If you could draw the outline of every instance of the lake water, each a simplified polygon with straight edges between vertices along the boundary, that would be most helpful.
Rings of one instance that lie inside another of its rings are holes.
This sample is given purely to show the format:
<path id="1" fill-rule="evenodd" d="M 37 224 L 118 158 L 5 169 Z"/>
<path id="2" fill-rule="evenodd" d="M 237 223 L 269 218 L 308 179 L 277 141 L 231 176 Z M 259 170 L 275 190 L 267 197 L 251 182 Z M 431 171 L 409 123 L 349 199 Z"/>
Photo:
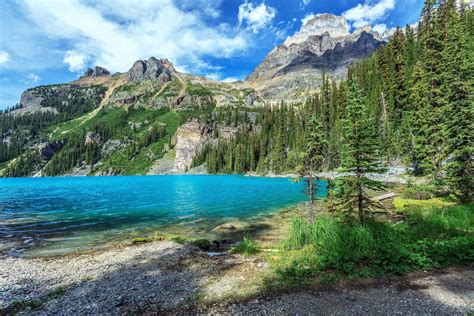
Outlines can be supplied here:
<path id="1" fill-rule="evenodd" d="M 231 221 L 244 220 L 274 212 L 278 210 L 304 201 L 303 184 L 284 178 L 270 178 L 223 175 L 210 176 L 202 175 L 167 175 L 163 176 L 78 177 L 30 178 L 0 179 L 0 238 L 9 238 L 20 241 L 26 245 L 34 245 L 33 249 L 39 249 L 50 254 L 71 252 L 77 250 L 100 246 L 156 230 L 173 228 L 176 233 L 204 235 L 220 224 Z"/>

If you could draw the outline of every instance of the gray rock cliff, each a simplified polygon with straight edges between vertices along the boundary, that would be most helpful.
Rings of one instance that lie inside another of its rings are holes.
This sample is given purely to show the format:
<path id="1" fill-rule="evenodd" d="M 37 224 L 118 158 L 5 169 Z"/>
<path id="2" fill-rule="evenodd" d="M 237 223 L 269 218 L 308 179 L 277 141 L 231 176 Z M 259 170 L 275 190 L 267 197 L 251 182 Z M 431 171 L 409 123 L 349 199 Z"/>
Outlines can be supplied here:
<path id="1" fill-rule="evenodd" d="M 274 100 L 285 99 L 289 101 L 299 101 L 303 98 L 302 91 L 310 92 L 317 89 L 321 84 L 323 71 L 337 79 L 345 77 L 347 69 L 350 64 L 367 56 L 384 43 L 382 36 L 367 27 L 362 28 L 350 33 L 348 24 L 344 17 L 328 14 L 319 14 L 306 21 L 302 26 L 299 32 L 288 38 L 280 45 L 274 48 L 245 80 L 254 87 L 265 100 Z"/>
<path id="2" fill-rule="evenodd" d="M 128 71 L 127 76 L 128 81 L 131 81 L 156 80 L 162 83 L 170 81 L 175 70 L 171 62 L 166 59 L 161 59 L 159 60 L 154 57 L 151 57 L 147 60 L 139 60 L 135 62 L 130 70 Z"/>

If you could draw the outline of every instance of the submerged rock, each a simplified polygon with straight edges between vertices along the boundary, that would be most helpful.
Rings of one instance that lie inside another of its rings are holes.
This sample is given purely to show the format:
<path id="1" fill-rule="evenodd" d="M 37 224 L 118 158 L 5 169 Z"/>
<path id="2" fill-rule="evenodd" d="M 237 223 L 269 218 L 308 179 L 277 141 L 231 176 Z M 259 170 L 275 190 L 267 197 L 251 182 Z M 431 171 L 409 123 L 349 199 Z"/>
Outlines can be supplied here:
<path id="1" fill-rule="evenodd" d="M 230 222 L 218 226 L 213 229 L 212 231 L 216 232 L 223 231 L 237 231 L 242 230 L 246 227 L 245 226 L 243 223 L 235 222 Z"/>

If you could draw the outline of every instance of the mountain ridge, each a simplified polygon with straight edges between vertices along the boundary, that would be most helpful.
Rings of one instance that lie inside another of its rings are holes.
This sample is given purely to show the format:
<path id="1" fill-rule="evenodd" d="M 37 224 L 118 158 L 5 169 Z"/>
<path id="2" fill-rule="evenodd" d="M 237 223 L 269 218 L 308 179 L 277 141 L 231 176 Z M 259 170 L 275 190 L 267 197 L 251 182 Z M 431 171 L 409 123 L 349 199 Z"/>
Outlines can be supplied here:
<path id="1" fill-rule="evenodd" d="M 283 102 L 287 104 L 302 104 L 309 97 L 318 92 L 324 73 L 336 81 L 345 78 L 349 65 L 369 55 L 384 43 L 379 34 L 367 28 L 351 32 L 344 18 L 329 14 L 322 14 L 309 19 L 296 34 L 274 48 L 246 80 L 229 83 L 221 82 L 187 73 L 179 72 L 169 60 L 152 57 L 134 62 L 127 72 L 113 74 L 108 70 L 100 66 L 89 68 L 77 79 L 68 83 L 35 87 L 26 90 L 21 96 L 19 104 L 10 114 L 17 117 L 32 113 L 31 119 L 39 120 L 39 132 L 4 128 L 0 138 L 0 145 L 4 144 L 12 151 L 3 156 L 3 168 L 8 174 L 47 175 L 70 174 L 93 174 L 97 175 L 149 173 L 154 171 L 182 173 L 193 167 L 194 159 L 205 147 L 219 140 L 229 140 L 243 131 L 257 134 L 260 128 L 254 120 L 262 109 Z M 23 147 L 28 148 L 27 166 L 23 166 L 24 152 Z M 8 147 L 14 141 L 17 149 Z M 166 161 L 172 156 L 174 161 Z M 26 117 L 17 121 L 30 119 Z"/>

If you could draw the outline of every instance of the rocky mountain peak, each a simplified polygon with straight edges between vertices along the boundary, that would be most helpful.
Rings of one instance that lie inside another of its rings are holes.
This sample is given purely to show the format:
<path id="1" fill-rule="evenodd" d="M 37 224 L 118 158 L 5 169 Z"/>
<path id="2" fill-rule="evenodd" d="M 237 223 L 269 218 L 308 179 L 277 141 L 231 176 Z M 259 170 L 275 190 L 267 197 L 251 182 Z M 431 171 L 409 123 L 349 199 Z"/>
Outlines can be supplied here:
<path id="1" fill-rule="evenodd" d="M 97 66 L 93 68 L 88 68 L 81 77 L 82 78 L 94 77 L 98 77 L 109 76 L 110 74 L 110 72 L 106 69 L 102 67 L 98 66 Z"/>
<path id="2" fill-rule="evenodd" d="M 307 40 L 309 36 L 322 36 L 326 33 L 333 38 L 339 38 L 344 37 L 349 35 L 349 25 L 346 20 L 343 16 L 338 16 L 331 14 L 318 14 L 305 21 L 298 32 L 292 36 L 287 38 L 287 39 L 284 43 L 284 45 L 288 46 L 292 44 L 298 44 L 303 42 Z"/>
<path id="3" fill-rule="evenodd" d="M 172 74 L 176 71 L 173 65 L 169 60 L 165 59 L 158 59 L 154 57 L 151 57 L 147 60 L 139 60 L 135 62 L 131 68 L 127 73 L 127 79 L 130 81 L 155 80 L 166 82 L 171 80 Z"/>
<path id="4" fill-rule="evenodd" d="M 290 102 L 301 97 L 299 91 L 316 91 L 321 84 L 323 72 L 337 79 L 345 78 L 349 64 L 368 56 L 384 42 L 384 35 L 380 35 L 369 27 L 360 28 L 351 33 L 349 24 L 344 17 L 331 14 L 317 14 L 304 21 L 300 30 L 292 36 L 288 37 L 284 43 L 275 47 L 245 80 L 256 88 L 257 92 L 265 99 L 270 100 L 284 99 Z"/>

